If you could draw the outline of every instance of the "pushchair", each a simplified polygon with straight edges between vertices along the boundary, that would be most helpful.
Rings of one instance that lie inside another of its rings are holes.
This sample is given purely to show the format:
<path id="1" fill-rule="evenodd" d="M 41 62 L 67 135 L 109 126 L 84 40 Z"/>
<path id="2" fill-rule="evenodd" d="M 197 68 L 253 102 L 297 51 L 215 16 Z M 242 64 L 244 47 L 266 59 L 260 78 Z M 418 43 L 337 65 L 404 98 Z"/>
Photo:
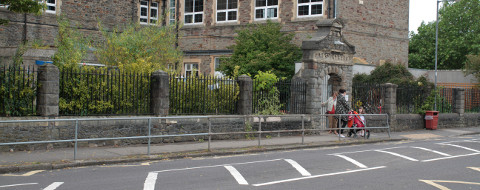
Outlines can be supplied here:
<path id="1" fill-rule="evenodd" d="M 363 119 L 361 119 L 356 111 L 351 111 L 353 112 L 348 112 L 348 114 L 353 114 L 348 116 L 348 127 L 351 128 L 364 128 L 366 125 L 366 123 L 361 120 Z M 368 139 L 370 136 L 370 131 L 365 129 L 350 129 L 347 136 L 349 137 L 353 135 L 354 138 L 358 137 L 357 136 L 357 132 L 361 132 L 359 133 L 362 134 Z"/>

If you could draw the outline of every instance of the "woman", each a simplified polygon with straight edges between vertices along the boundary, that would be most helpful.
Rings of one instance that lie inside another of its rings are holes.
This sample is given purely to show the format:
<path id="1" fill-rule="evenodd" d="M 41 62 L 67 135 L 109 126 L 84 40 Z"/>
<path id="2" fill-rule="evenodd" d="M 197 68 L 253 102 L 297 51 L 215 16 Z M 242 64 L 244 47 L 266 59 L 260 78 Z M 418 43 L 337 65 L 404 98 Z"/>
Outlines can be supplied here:
<path id="1" fill-rule="evenodd" d="M 339 95 L 337 98 L 337 102 L 335 112 L 335 114 L 347 114 L 351 109 L 346 100 L 346 90 L 344 89 L 340 89 L 339 91 Z M 341 119 L 341 127 L 342 129 L 343 127 L 344 129 L 348 122 L 348 117 L 347 115 L 344 115 L 340 116 L 335 116 L 335 117 L 337 120 L 337 122 L 340 122 Z M 343 133 L 343 129 L 340 132 L 339 136 L 343 138 L 346 137 L 340 133 Z"/>
<path id="2" fill-rule="evenodd" d="M 322 103 L 322 106 L 327 106 L 327 114 L 335 114 L 336 100 L 338 93 L 339 92 L 333 92 L 331 97 L 329 97 L 327 101 Z M 337 123 L 336 120 L 333 116 L 328 116 L 329 127 L 330 129 L 335 128 L 336 128 Z M 338 135 L 337 131 L 335 129 L 334 131 L 335 135 Z M 333 130 L 329 130 L 329 133 L 332 133 L 332 131 Z"/>

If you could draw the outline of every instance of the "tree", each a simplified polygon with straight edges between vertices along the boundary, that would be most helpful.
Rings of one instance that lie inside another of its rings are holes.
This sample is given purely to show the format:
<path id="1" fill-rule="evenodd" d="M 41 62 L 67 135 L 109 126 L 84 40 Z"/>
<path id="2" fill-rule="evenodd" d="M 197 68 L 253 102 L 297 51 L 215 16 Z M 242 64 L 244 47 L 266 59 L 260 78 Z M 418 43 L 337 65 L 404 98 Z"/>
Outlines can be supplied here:
<path id="1" fill-rule="evenodd" d="M 468 59 L 466 66 L 466 74 L 470 74 L 474 75 L 477 79 L 479 82 L 480 80 L 480 55 L 467 55 L 467 59 Z"/>
<path id="2" fill-rule="evenodd" d="M 294 34 L 290 33 L 281 32 L 281 24 L 268 21 L 266 24 L 256 24 L 247 26 L 245 29 L 238 31 L 238 35 L 235 39 L 236 44 L 229 47 L 228 48 L 233 50 L 233 55 L 230 57 L 225 59 L 220 66 L 220 70 L 224 72 L 227 76 L 232 76 L 236 66 L 240 66 L 239 74 L 249 74 L 253 76 L 257 75 L 259 71 L 272 71 L 276 76 L 281 77 L 291 78 L 294 74 L 295 65 L 294 62 L 300 60 L 302 53 L 300 48 L 291 43 Z"/>
<path id="3" fill-rule="evenodd" d="M 467 59 L 466 55 L 478 55 L 480 52 L 480 22 L 477 21 L 480 16 L 480 0 L 462 0 L 452 4 L 444 3 L 444 5 L 439 11 L 438 40 L 438 58 L 437 65 L 438 69 L 459 69 L 464 68 Z M 418 30 L 418 34 L 411 33 L 409 48 L 409 67 L 413 68 L 430 69 L 434 69 L 435 59 L 435 22 L 431 22 L 427 24 L 422 23 Z"/>
<path id="4" fill-rule="evenodd" d="M 38 15 L 42 14 L 42 13 L 45 8 L 45 4 L 41 3 L 40 3 L 36 0 L 0 0 L 0 4 L 7 5 L 8 7 L 7 9 L 13 12 L 18 13 L 33 13 Z M 0 25 L 4 25 L 8 24 L 8 20 L 2 19 L 0 19 Z"/>
<path id="5" fill-rule="evenodd" d="M 150 73 L 160 69 L 165 71 L 174 69 L 173 65 L 181 61 L 182 59 L 182 52 L 179 48 L 174 46 L 177 39 L 175 38 L 176 30 L 175 25 L 161 26 L 156 25 L 142 26 L 139 23 L 127 25 L 120 33 L 117 29 L 111 32 L 106 31 L 101 25 L 100 27 L 105 41 L 97 47 L 96 55 L 100 63 L 111 66 L 118 66 L 118 67 L 139 72 Z M 160 20 L 158 23 L 162 23 Z"/>

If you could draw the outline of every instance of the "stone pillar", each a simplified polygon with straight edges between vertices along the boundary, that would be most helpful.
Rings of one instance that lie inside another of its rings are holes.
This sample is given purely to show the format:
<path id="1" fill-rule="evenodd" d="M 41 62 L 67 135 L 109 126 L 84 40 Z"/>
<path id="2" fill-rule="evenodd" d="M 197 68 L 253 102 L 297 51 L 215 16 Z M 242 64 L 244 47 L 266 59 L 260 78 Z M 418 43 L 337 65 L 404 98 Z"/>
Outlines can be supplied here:
<path id="1" fill-rule="evenodd" d="M 151 94 L 151 112 L 155 115 L 165 116 L 168 115 L 169 109 L 169 75 L 165 72 L 161 70 L 157 70 L 159 71 L 155 71 L 152 75 Z"/>
<path id="2" fill-rule="evenodd" d="M 59 112 L 59 77 L 60 73 L 58 68 L 52 64 L 46 64 L 43 66 L 39 67 L 38 74 L 37 110 L 37 114 L 41 116 L 58 116 Z"/>
<path id="3" fill-rule="evenodd" d="M 453 106 L 454 104 L 453 112 L 456 113 L 460 114 L 464 114 L 465 110 L 465 89 L 459 88 L 454 88 L 453 91 Z"/>
<path id="4" fill-rule="evenodd" d="M 237 113 L 243 115 L 248 115 L 252 114 L 253 88 L 253 82 L 251 78 L 246 75 L 242 75 L 238 77 L 239 93 L 239 97 L 238 104 L 237 109 L 238 107 Z"/>
<path id="5" fill-rule="evenodd" d="M 385 93 L 384 106 L 382 109 L 382 113 L 385 113 L 391 116 L 394 115 L 396 115 L 396 92 L 398 85 L 389 83 L 387 83 L 382 85 L 383 88 L 384 86 Z"/>

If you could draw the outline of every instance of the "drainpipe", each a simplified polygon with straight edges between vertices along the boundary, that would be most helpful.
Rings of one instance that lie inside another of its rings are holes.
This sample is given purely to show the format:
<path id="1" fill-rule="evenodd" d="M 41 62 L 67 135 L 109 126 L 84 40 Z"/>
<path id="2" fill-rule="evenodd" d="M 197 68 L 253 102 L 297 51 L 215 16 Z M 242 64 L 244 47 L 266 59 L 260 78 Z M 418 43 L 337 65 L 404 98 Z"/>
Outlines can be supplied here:
<path id="1" fill-rule="evenodd" d="M 136 3 L 134 2 L 137 0 L 132 0 L 132 22 L 135 23 L 136 22 L 135 15 L 136 17 L 135 11 L 136 7 Z"/>
<path id="2" fill-rule="evenodd" d="M 25 44 L 27 43 L 27 13 L 24 13 L 24 28 L 23 41 L 22 39 L 24 45 Z"/>
<path id="3" fill-rule="evenodd" d="M 327 12 L 328 10 L 327 19 L 330 19 L 332 17 L 331 14 L 331 1 L 333 0 L 328 0 L 328 5 Z"/>
<path id="4" fill-rule="evenodd" d="M 165 26 L 167 25 L 167 21 L 166 23 L 167 18 L 166 15 L 167 17 L 166 10 L 166 5 L 167 1 L 166 0 L 162 0 L 162 14 L 164 17 L 163 22 L 162 20 L 162 25 Z"/>
<path id="5" fill-rule="evenodd" d="M 175 25 L 176 29 L 176 37 L 175 48 L 177 48 L 179 44 L 178 45 L 179 35 L 179 26 L 178 28 L 179 22 L 179 1 L 175 0 L 175 13 L 176 11 L 175 15 L 176 23 L 175 22 L 176 26 Z"/>

